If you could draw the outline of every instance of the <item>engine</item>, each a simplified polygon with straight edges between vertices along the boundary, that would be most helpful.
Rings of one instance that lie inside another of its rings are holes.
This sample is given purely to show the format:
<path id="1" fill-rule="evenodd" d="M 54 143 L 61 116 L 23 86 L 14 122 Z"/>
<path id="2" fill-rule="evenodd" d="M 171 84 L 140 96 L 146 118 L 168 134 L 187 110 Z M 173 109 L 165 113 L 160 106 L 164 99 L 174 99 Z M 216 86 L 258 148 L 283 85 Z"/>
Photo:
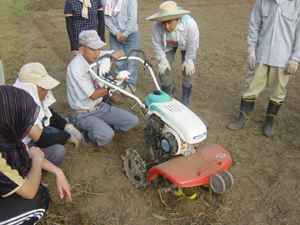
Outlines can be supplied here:
<path id="1" fill-rule="evenodd" d="M 148 119 L 149 124 L 144 129 L 148 147 L 157 152 L 159 156 L 170 155 L 168 156 L 177 155 L 182 155 L 186 156 L 195 152 L 197 145 L 207 137 L 207 131 L 206 127 L 200 118 L 188 108 L 175 99 L 173 99 L 168 95 L 161 91 L 156 91 L 147 96 L 145 101 L 148 111 L 149 118 Z"/>
<path id="2" fill-rule="evenodd" d="M 189 144 L 181 140 L 179 136 L 177 135 L 175 131 L 166 124 L 156 115 L 152 114 L 149 119 L 149 124 L 144 128 L 146 143 L 148 147 L 152 149 L 156 153 L 156 157 L 159 157 L 163 161 L 167 160 L 174 155 L 188 155 L 195 152 L 197 144 Z"/>

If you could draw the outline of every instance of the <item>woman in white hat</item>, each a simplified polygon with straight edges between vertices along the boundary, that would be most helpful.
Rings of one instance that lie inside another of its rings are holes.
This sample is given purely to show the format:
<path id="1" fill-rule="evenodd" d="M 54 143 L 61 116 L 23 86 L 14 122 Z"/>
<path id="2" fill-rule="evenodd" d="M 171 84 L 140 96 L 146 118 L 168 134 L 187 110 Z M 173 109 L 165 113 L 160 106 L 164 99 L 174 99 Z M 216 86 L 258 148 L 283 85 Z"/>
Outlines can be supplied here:
<path id="1" fill-rule="evenodd" d="M 56 166 L 60 166 L 65 157 L 66 151 L 64 145 L 68 142 L 74 145 L 77 147 L 82 137 L 81 133 L 71 124 L 67 122 L 64 118 L 59 115 L 50 107 L 56 100 L 53 95 L 51 89 L 57 86 L 60 82 L 50 76 L 43 65 L 37 62 L 32 62 L 23 65 L 18 74 L 18 77 L 13 85 L 13 86 L 24 90 L 29 93 L 40 108 L 40 110 L 35 122 L 28 133 L 22 141 L 29 146 L 37 146 L 44 152 L 45 158 Z"/>
<path id="2" fill-rule="evenodd" d="M 147 18 L 147 20 L 155 21 L 152 28 L 152 47 L 156 54 L 156 58 L 159 59 L 158 71 L 160 76 L 160 83 L 163 91 L 169 94 L 171 91 L 172 77 L 170 72 L 176 51 L 178 47 L 180 48 L 182 57 L 182 97 L 181 101 L 185 106 L 189 107 L 189 102 L 191 90 L 194 83 L 195 75 L 195 66 L 194 66 L 197 50 L 199 46 L 199 32 L 197 24 L 191 16 L 187 15 L 191 11 L 183 10 L 177 6 L 176 2 L 172 1 L 166 1 L 159 6 L 159 12 Z"/>

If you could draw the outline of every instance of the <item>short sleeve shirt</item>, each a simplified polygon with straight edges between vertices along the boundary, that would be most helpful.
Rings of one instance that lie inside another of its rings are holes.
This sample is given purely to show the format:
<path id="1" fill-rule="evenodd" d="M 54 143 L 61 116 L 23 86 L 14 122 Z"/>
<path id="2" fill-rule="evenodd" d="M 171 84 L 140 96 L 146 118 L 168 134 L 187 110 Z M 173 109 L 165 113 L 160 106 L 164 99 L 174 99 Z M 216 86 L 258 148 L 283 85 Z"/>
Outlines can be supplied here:
<path id="1" fill-rule="evenodd" d="M 87 110 L 91 109 L 99 104 L 102 100 L 102 98 L 99 98 L 93 101 L 90 97 L 96 89 L 94 84 L 92 75 L 89 70 L 89 65 L 84 58 L 80 52 L 70 63 L 67 68 L 66 77 L 67 96 L 70 107 L 74 110 Z M 111 50 L 101 50 L 99 56 L 99 57 L 107 54 L 111 54 L 115 51 Z M 103 86 L 102 85 L 99 81 L 99 86 Z"/>
<path id="2" fill-rule="evenodd" d="M 1 152 L 0 154 L 0 196 L 2 197 L 6 197 L 14 193 L 24 184 L 26 179 L 21 177 L 18 172 L 17 170 L 13 169 L 8 165 L 7 164 L 6 159 L 3 158 Z"/>
<path id="3" fill-rule="evenodd" d="M 75 34 L 75 38 L 78 45 L 78 39 L 80 32 L 81 32 L 85 30 L 93 30 L 98 31 L 98 9 L 102 8 L 103 7 L 101 1 L 102 0 L 90 0 L 91 4 L 91 8 L 88 8 L 88 19 L 82 17 L 82 13 L 83 3 L 82 3 L 78 0 L 66 0 L 64 10 L 64 14 L 72 14 L 74 32 Z"/>

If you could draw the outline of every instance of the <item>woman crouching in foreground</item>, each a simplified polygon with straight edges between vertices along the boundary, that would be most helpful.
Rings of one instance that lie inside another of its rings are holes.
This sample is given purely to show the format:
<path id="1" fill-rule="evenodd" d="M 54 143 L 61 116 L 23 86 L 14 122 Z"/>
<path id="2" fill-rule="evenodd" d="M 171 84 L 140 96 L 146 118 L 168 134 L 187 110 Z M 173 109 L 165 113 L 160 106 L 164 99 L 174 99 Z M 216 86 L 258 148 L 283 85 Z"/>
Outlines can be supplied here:
<path id="1" fill-rule="evenodd" d="M 44 158 L 44 153 L 37 147 L 28 148 L 21 140 L 27 135 L 34 123 L 39 112 L 39 108 L 36 104 L 31 96 L 26 91 L 10 86 L 0 86 L 0 181 L 0 224 L 35 224 L 41 219 L 48 208 L 50 199 L 48 189 L 41 184 L 40 185 L 42 169 L 52 173 L 56 176 L 57 187 L 59 192 L 60 198 L 65 198 L 66 202 L 71 201 L 70 186 L 62 170 L 51 163 Z"/>

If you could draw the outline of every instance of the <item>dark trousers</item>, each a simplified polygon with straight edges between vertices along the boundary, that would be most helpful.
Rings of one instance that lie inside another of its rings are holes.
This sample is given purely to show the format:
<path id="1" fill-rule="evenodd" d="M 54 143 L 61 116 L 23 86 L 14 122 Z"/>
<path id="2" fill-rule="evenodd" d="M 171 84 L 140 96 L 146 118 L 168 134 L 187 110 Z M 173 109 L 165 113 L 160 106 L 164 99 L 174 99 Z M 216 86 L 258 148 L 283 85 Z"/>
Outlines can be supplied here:
<path id="1" fill-rule="evenodd" d="M 26 199 L 22 197 L 15 193 L 5 198 L 0 198 L 0 224 L 8 224 L 6 223 L 15 224 L 34 224 L 39 221 L 47 210 L 49 206 L 50 196 L 47 188 L 41 185 L 40 186 L 36 195 L 33 199 Z"/>

